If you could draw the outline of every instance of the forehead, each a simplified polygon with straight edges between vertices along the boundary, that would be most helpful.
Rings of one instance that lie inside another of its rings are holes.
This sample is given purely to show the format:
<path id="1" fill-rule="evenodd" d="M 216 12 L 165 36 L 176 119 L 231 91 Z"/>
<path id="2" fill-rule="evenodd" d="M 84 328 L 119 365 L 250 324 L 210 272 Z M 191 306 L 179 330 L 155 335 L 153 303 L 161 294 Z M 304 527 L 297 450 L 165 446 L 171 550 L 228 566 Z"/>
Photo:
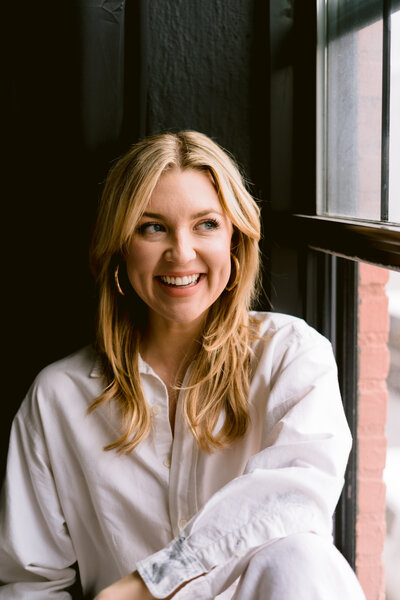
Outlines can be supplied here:
<path id="1" fill-rule="evenodd" d="M 185 169 L 173 168 L 168 170 L 160 176 L 147 205 L 146 210 L 163 210 L 168 211 L 189 209 L 198 211 L 208 209 L 219 212 L 223 212 L 221 204 L 214 184 L 208 172 L 194 169 Z"/>

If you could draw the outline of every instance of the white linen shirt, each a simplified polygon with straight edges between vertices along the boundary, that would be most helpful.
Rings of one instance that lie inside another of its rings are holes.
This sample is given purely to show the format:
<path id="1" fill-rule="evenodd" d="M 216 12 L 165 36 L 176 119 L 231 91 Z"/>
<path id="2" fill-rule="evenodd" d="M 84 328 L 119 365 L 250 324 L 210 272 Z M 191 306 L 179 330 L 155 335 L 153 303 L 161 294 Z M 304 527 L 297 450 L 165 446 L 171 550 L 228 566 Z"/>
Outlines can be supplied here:
<path id="1" fill-rule="evenodd" d="M 275 313 L 256 313 L 261 324 L 260 339 L 255 341 L 249 402 L 251 423 L 246 435 L 226 449 L 208 454 L 199 448 L 185 422 L 178 397 L 174 437 L 170 429 L 167 387 L 146 362 L 140 360 L 140 374 L 145 396 L 153 415 L 151 435 L 128 455 L 102 449 L 119 435 L 119 419 L 116 405 L 102 406 L 89 415 L 87 409 L 104 388 L 99 362 L 91 346 L 45 368 L 36 379 L 13 422 L 6 479 L 1 502 L 0 535 L 0 599 L 70 599 L 67 589 L 75 579 L 74 562 L 78 562 L 83 591 L 89 597 L 137 568 L 155 598 L 166 597 L 184 583 L 196 578 L 174 595 L 177 599 L 186 595 L 194 599 L 232 598 L 234 581 L 244 571 L 252 555 L 263 545 L 292 533 L 310 531 L 331 538 L 332 515 L 342 488 L 344 471 L 351 443 L 338 388 L 336 366 L 329 342 L 300 319 Z"/>

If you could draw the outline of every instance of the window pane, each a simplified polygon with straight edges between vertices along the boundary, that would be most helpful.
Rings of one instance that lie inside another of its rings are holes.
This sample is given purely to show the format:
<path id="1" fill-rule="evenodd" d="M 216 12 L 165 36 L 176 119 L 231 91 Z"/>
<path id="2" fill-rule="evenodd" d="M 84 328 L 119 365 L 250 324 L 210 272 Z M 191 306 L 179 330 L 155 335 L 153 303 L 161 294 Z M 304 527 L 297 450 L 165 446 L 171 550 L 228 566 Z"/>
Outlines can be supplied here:
<path id="1" fill-rule="evenodd" d="M 378 9 L 367 11 L 363 2 L 352 0 L 327 0 L 326 60 L 325 135 L 325 165 L 326 179 L 323 192 L 327 198 L 323 207 L 321 213 L 380 220 L 381 176 L 381 131 L 382 109 L 382 43 L 383 28 L 382 11 Z"/>
<path id="2" fill-rule="evenodd" d="M 391 59 L 390 82 L 390 126 L 389 193 L 389 221 L 400 223 L 400 117 L 400 15 L 400 10 L 391 15 Z"/>

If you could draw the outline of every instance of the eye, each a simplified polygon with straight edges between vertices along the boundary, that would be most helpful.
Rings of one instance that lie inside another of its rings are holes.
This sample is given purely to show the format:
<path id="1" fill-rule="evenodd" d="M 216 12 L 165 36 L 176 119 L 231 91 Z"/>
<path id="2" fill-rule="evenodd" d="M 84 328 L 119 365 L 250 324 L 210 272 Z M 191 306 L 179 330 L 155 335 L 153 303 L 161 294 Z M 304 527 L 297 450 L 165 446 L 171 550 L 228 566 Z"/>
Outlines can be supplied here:
<path id="1" fill-rule="evenodd" d="M 155 234 L 161 232 L 165 230 L 164 226 L 160 223 L 146 222 L 138 227 L 138 232 L 142 235 Z"/>
<path id="2" fill-rule="evenodd" d="M 219 228 L 220 227 L 220 223 L 215 219 L 208 219 L 204 221 L 197 225 L 198 228 L 205 231 L 211 231 Z"/>

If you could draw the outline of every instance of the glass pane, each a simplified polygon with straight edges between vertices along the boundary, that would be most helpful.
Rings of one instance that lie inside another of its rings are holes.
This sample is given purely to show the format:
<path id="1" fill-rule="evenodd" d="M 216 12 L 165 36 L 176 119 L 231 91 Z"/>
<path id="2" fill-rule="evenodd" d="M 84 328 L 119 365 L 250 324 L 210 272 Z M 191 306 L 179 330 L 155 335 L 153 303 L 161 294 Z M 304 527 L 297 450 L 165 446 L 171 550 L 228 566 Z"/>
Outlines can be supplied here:
<path id="1" fill-rule="evenodd" d="M 325 158 L 326 179 L 325 186 L 326 204 L 322 211 L 329 214 L 380 220 L 381 172 L 382 64 L 382 40 L 383 30 L 382 11 L 377 8 L 368 9 L 365 2 L 350 0 L 327 0 L 327 13 L 325 127 L 326 125 Z"/>
<path id="2" fill-rule="evenodd" d="M 390 126 L 389 193 L 389 221 L 400 223 L 400 122 L 400 9 L 391 15 L 391 56 L 390 85 Z"/>

